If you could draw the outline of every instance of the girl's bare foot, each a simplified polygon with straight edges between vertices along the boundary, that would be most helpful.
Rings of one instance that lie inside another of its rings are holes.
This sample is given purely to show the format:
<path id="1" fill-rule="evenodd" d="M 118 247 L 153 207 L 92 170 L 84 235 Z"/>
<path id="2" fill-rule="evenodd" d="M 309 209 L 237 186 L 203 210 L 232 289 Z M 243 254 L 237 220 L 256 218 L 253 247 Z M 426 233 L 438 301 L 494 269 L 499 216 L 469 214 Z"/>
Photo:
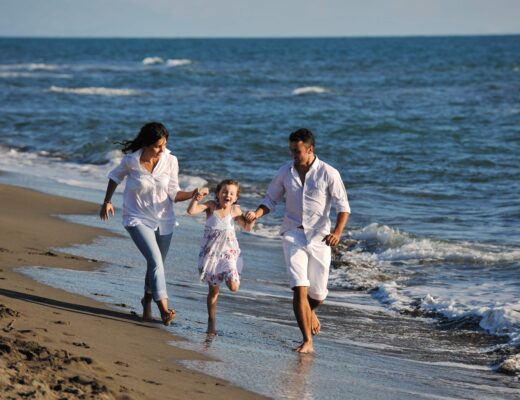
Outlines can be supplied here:
<path id="1" fill-rule="evenodd" d="M 316 335 L 319 333 L 320 333 L 321 328 L 321 324 L 315 312 L 313 311 L 312 310 L 311 331 L 312 335 Z"/>
<path id="2" fill-rule="evenodd" d="M 301 345 L 294 349 L 295 352 L 304 353 L 312 353 L 314 352 L 313 345 L 312 341 L 304 341 Z"/>
<path id="3" fill-rule="evenodd" d="M 146 297 L 141 298 L 141 302 L 143 309 L 142 319 L 145 321 L 149 322 L 153 320 L 152 313 L 152 303 L 150 298 L 150 300 L 146 299 Z"/>
<path id="4" fill-rule="evenodd" d="M 216 326 L 216 321 L 209 318 L 208 319 L 208 325 L 207 334 L 210 335 L 217 335 Z"/>

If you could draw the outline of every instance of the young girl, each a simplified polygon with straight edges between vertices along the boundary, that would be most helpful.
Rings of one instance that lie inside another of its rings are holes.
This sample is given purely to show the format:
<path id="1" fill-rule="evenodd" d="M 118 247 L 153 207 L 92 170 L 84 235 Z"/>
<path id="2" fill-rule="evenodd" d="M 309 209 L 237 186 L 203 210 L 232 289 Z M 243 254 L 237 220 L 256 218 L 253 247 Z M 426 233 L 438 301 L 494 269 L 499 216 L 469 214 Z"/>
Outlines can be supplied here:
<path id="1" fill-rule="evenodd" d="M 208 192 L 207 190 L 201 190 L 191 201 L 187 209 L 188 215 L 195 215 L 205 211 L 207 218 L 199 258 L 198 266 L 201 280 L 207 283 L 209 290 L 207 298 L 208 320 L 208 334 L 216 334 L 216 307 L 220 285 L 223 281 L 233 293 L 239 290 L 240 276 L 242 268 L 242 260 L 239 245 L 235 235 L 234 220 L 246 231 L 250 231 L 253 224 L 246 221 L 239 206 L 235 204 L 239 198 L 240 186 L 238 181 L 227 179 L 219 183 L 216 188 L 216 199 L 207 201 L 203 204 L 199 203 Z"/>

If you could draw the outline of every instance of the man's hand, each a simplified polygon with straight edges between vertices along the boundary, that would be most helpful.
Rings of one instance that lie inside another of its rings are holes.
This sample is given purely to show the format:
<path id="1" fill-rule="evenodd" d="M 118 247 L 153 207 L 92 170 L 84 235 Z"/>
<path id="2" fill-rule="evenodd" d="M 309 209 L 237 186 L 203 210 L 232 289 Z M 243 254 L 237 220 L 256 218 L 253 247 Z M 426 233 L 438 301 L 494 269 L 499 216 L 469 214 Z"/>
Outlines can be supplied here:
<path id="1" fill-rule="evenodd" d="M 247 223 L 251 223 L 255 221 L 257 218 L 256 213 L 252 211 L 248 211 L 244 216 L 245 219 Z"/>
<path id="2" fill-rule="evenodd" d="M 340 236 L 336 234 L 332 233 L 326 236 L 325 236 L 322 242 L 324 242 L 329 246 L 333 247 L 337 245 L 340 241 Z"/>

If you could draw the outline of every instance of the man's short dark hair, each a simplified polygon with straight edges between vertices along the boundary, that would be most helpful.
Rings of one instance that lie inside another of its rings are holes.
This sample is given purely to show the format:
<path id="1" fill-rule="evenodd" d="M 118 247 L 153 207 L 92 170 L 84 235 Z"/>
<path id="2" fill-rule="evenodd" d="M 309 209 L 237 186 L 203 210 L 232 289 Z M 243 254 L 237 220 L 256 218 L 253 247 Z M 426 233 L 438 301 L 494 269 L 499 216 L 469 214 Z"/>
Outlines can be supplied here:
<path id="1" fill-rule="evenodd" d="M 309 129 L 305 128 L 300 128 L 290 134 L 289 139 L 290 142 L 297 142 L 301 141 L 308 146 L 312 145 L 314 148 L 315 144 L 315 139 L 313 134 Z"/>

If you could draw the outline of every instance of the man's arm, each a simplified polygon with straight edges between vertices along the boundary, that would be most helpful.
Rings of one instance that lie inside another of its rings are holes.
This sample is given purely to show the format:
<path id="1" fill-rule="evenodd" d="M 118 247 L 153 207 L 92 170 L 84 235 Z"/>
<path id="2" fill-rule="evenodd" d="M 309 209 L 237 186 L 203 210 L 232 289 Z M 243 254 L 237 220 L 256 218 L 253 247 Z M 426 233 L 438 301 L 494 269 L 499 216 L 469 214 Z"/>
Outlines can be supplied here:
<path id="1" fill-rule="evenodd" d="M 266 194 L 262 203 L 257 208 L 254 212 L 249 210 L 245 215 L 246 221 L 251 222 L 267 214 L 271 211 L 275 209 L 277 203 L 282 200 L 285 192 L 285 189 L 283 184 L 283 180 L 285 171 L 283 166 L 278 172 L 269 185 L 267 189 Z"/>

